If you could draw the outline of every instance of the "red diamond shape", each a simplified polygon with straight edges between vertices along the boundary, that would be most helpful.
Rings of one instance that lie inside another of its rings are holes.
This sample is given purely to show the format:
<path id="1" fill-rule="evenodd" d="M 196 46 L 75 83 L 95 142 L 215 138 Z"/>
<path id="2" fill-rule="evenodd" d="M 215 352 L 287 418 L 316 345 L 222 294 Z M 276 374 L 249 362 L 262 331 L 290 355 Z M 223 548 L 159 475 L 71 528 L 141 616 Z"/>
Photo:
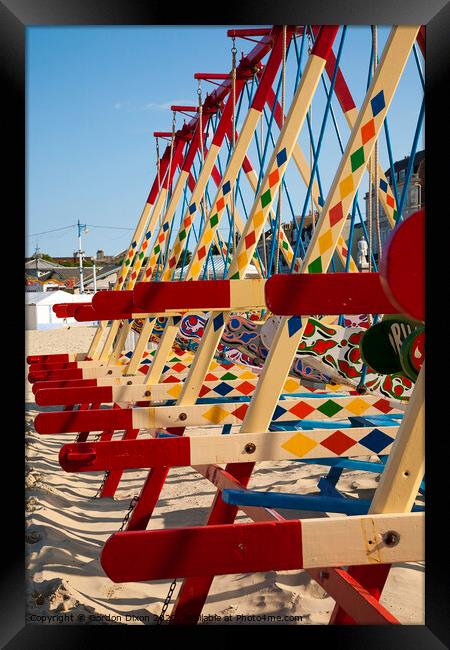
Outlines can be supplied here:
<path id="1" fill-rule="evenodd" d="M 332 451 L 334 453 L 339 456 L 356 444 L 356 440 L 352 439 L 340 431 L 336 431 L 330 436 L 321 442 L 321 445 Z"/>
<path id="2" fill-rule="evenodd" d="M 334 206 L 329 212 L 329 219 L 331 227 L 332 227 L 343 218 L 342 203 L 340 202 Z"/>
<path id="3" fill-rule="evenodd" d="M 269 186 L 272 188 L 274 184 L 278 182 L 279 180 L 279 174 L 278 169 L 275 169 L 269 176 Z"/>
<path id="4" fill-rule="evenodd" d="M 158 241 L 161 242 L 165 239 L 165 234 L 163 233 L 159 236 Z"/>
<path id="5" fill-rule="evenodd" d="M 198 259 L 200 259 L 201 260 L 206 254 L 206 252 L 205 245 L 198 250 Z"/>
<path id="6" fill-rule="evenodd" d="M 135 279 L 136 277 L 136 272 L 133 272 L 132 276 L 131 274 L 131 279 Z"/>
<path id="7" fill-rule="evenodd" d="M 180 363 L 177 363 L 172 366 L 172 370 L 176 372 L 180 372 L 186 369 L 186 367 L 184 364 Z"/>
<path id="8" fill-rule="evenodd" d="M 387 414 L 388 413 L 392 410 L 392 408 L 389 404 L 388 400 L 382 399 L 379 400 L 373 404 L 374 407 L 383 412 Z"/>
<path id="9" fill-rule="evenodd" d="M 142 245 L 142 249 L 145 250 L 148 246 L 148 242 L 145 241 Z"/>
<path id="10" fill-rule="evenodd" d="M 255 242 L 255 234 L 254 232 L 250 232 L 245 238 L 246 248 L 248 248 L 254 244 Z"/>
<path id="11" fill-rule="evenodd" d="M 190 216 L 186 217 L 186 218 L 183 223 L 184 227 L 186 227 L 190 226 L 191 222 L 191 217 Z"/>
<path id="12" fill-rule="evenodd" d="M 162 383 L 179 383 L 181 380 L 175 376 L 172 375 L 164 379 Z"/>
<path id="13" fill-rule="evenodd" d="M 202 385 L 202 386 L 199 393 L 199 397 L 202 397 L 211 391 L 211 389 L 204 385 Z"/>
<path id="14" fill-rule="evenodd" d="M 169 266 L 172 267 L 174 266 L 176 262 L 175 258 L 171 258 L 169 261 Z"/>
<path id="15" fill-rule="evenodd" d="M 309 414 L 315 410 L 315 408 L 302 401 L 301 401 L 289 410 L 289 411 L 295 415 L 300 419 L 302 419 L 306 418 Z"/>
<path id="16" fill-rule="evenodd" d="M 255 387 L 250 382 L 246 381 L 240 385 L 236 387 L 236 391 L 237 390 L 245 395 L 247 395 L 254 391 Z"/>
<path id="17" fill-rule="evenodd" d="M 224 208 L 225 202 L 224 198 L 222 196 L 218 201 L 216 207 L 218 212 L 219 212 Z"/>
<path id="18" fill-rule="evenodd" d="M 395 201 L 393 197 L 389 195 L 387 195 L 386 201 L 391 208 L 394 208 L 395 204 Z"/>
<path id="19" fill-rule="evenodd" d="M 243 404 L 233 412 L 232 411 L 232 415 L 235 415 L 238 419 L 243 420 L 247 411 L 248 407 L 248 404 Z"/>
<path id="20" fill-rule="evenodd" d="M 374 119 L 371 119 L 371 120 L 364 125 L 363 125 L 361 129 L 361 133 L 362 143 L 364 144 L 374 137 L 375 133 Z"/>
<path id="21" fill-rule="evenodd" d="M 218 379 L 219 378 L 211 373 L 208 373 L 205 378 L 205 381 L 217 381 Z"/>

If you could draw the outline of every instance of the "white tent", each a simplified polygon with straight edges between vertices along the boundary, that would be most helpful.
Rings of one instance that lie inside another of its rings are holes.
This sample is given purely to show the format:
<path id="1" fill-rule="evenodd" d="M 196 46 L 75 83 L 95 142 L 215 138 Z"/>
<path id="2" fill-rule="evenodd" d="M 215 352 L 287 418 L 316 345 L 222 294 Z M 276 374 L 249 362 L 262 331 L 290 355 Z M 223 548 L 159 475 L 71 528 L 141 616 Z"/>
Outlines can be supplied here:
<path id="1" fill-rule="evenodd" d="M 47 292 L 25 293 L 25 304 L 26 326 L 27 330 L 58 328 L 59 327 L 79 325 L 92 325 L 97 324 L 92 322 L 80 323 L 73 318 L 62 319 L 57 317 L 53 310 L 53 305 L 60 303 L 90 302 L 92 299 L 92 294 L 72 294 L 59 289 L 55 291 Z"/>

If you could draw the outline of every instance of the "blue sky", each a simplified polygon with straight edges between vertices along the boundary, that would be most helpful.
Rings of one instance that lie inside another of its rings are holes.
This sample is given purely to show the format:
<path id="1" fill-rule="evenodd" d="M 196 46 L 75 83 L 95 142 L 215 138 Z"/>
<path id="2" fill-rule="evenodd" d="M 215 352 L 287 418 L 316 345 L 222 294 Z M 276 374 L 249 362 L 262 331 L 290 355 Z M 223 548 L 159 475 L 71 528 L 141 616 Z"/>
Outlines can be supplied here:
<path id="1" fill-rule="evenodd" d="M 152 133 L 156 130 L 171 130 L 172 115 L 169 108 L 172 103 L 197 103 L 197 83 L 193 77 L 195 72 L 228 72 L 231 65 L 231 41 L 226 35 L 227 27 L 31 27 L 27 29 L 27 224 L 26 255 L 32 254 L 37 243 L 41 251 L 55 255 L 71 255 L 77 247 L 76 227 L 36 236 L 31 235 L 81 222 L 94 225 L 83 238 L 83 249 L 91 256 L 100 248 L 112 255 L 127 247 L 155 174 L 155 143 Z M 411 55 L 388 116 L 394 158 L 398 159 L 409 153 L 423 94 L 415 61 Z M 348 27 L 342 57 L 341 66 L 357 105 L 361 104 L 365 92 L 370 52 L 370 29 L 366 27 Z M 339 152 L 333 126 L 329 124 L 325 132 L 320 169 L 325 194 L 339 161 Z M 296 212 L 301 213 L 305 189 L 290 169 L 286 177 Z M 323 91 L 313 102 L 313 130 L 317 141 L 325 100 Z M 292 47 L 288 55 L 286 105 L 291 101 L 295 69 L 295 52 Z M 338 104 L 333 103 L 344 146 L 349 133 Z M 253 48 L 252 42 L 237 40 L 239 54 Z M 388 28 L 379 28 L 379 54 L 388 33 Z M 299 140 L 306 153 L 309 147 L 305 128 Z M 380 157 L 384 167 L 388 165 L 386 147 L 380 146 Z M 257 155 L 254 145 L 250 150 L 255 168 Z M 339 33 L 334 48 L 337 53 L 340 37 Z M 210 186 L 210 195 L 213 200 L 215 187 Z M 182 116 L 177 117 L 177 126 L 181 126 Z M 176 218 L 181 218 L 181 203 Z M 206 84 L 203 92 L 214 87 Z M 244 197 L 251 198 L 244 187 Z M 226 224 L 221 227 L 226 238 Z M 222 154 L 222 166 L 227 162 Z"/>

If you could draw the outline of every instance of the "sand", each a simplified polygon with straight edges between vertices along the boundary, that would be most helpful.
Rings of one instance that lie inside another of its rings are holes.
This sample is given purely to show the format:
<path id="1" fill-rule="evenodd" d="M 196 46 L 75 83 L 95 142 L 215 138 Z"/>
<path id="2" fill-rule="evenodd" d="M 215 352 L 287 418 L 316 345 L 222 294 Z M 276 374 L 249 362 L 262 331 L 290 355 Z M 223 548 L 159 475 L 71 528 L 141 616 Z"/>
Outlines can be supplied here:
<path id="1" fill-rule="evenodd" d="M 40 436 L 34 431 L 33 420 L 40 410 L 60 410 L 56 407 L 36 407 L 30 385 L 26 382 L 26 443 L 27 466 L 26 476 L 27 620 L 39 624 L 155 624 L 172 581 L 115 584 L 105 576 L 98 559 L 102 546 L 109 536 L 119 529 L 133 495 L 138 494 L 147 471 L 128 471 L 123 477 L 114 499 L 93 499 L 103 477 L 103 473 L 69 474 L 60 469 L 57 453 L 63 443 L 73 441 L 76 435 Z M 220 576 L 215 578 L 203 612 L 202 624 L 232 623 L 247 624 L 261 623 L 290 625 L 327 624 L 335 603 L 305 571 L 271 571 L 263 573 Z M 150 530 L 204 524 L 216 489 L 191 468 L 176 468 L 171 471 L 149 526 Z M 404 624 L 424 624 L 424 563 L 397 564 L 391 571 L 380 602 Z M 317 491 L 318 479 L 327 472 L 323 466 L 280 461 L 259 463 L 248 486 L 261 489 L 311 494 Z M 94 329 L 87 327 L 27 332 L 27 354 L 87 351 Z M 337 487 L 351 495 L 369 499 L 377 485 L 377 474 L 346 470 Z M 314 513 L 282 510 L 281 514 L 290 519 L 318 516 Z M 168 615 L 178 592 L 180 580 L 173 594 Z M 250 521 L 241 513 L 237 521 Z"/>

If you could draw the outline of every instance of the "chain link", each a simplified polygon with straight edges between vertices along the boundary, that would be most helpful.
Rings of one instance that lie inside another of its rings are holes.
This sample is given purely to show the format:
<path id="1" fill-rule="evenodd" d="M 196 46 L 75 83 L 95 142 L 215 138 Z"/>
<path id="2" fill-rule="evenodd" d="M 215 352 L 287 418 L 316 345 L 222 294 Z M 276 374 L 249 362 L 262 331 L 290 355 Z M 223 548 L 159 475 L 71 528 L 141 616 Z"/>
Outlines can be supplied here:
<path id="1" fill-rule="evenodd" d="M 161 625 L 164 622 L 165 614 L 167 610 L 174 591 L 177 583 L 177 579 L 175 578 L 172 582 L 169 588 L 169 590 L 165 600 L 160 614 L 157 621 L 157 625 Z"/>
<path id="2" fill-rule="evenodd" d="M 91 499 L 94 500 L 100 495 L 103 489 L 110 474 L 110 472 L 108 469 L 106 472 L 105 470 L 104 476 L 102 482 L 99 487 L 96 493 Z"/>
<path id="3" fill-rule="evenodd" d="M 137 504 L 139 500 L 139 496 L 138 495 L 134 495 L 131 500 L 129 506 L 129 508 L 125 516 L 119 529 L 119 531 L 122 531 L 127 523 L 132 512 Z"/>

